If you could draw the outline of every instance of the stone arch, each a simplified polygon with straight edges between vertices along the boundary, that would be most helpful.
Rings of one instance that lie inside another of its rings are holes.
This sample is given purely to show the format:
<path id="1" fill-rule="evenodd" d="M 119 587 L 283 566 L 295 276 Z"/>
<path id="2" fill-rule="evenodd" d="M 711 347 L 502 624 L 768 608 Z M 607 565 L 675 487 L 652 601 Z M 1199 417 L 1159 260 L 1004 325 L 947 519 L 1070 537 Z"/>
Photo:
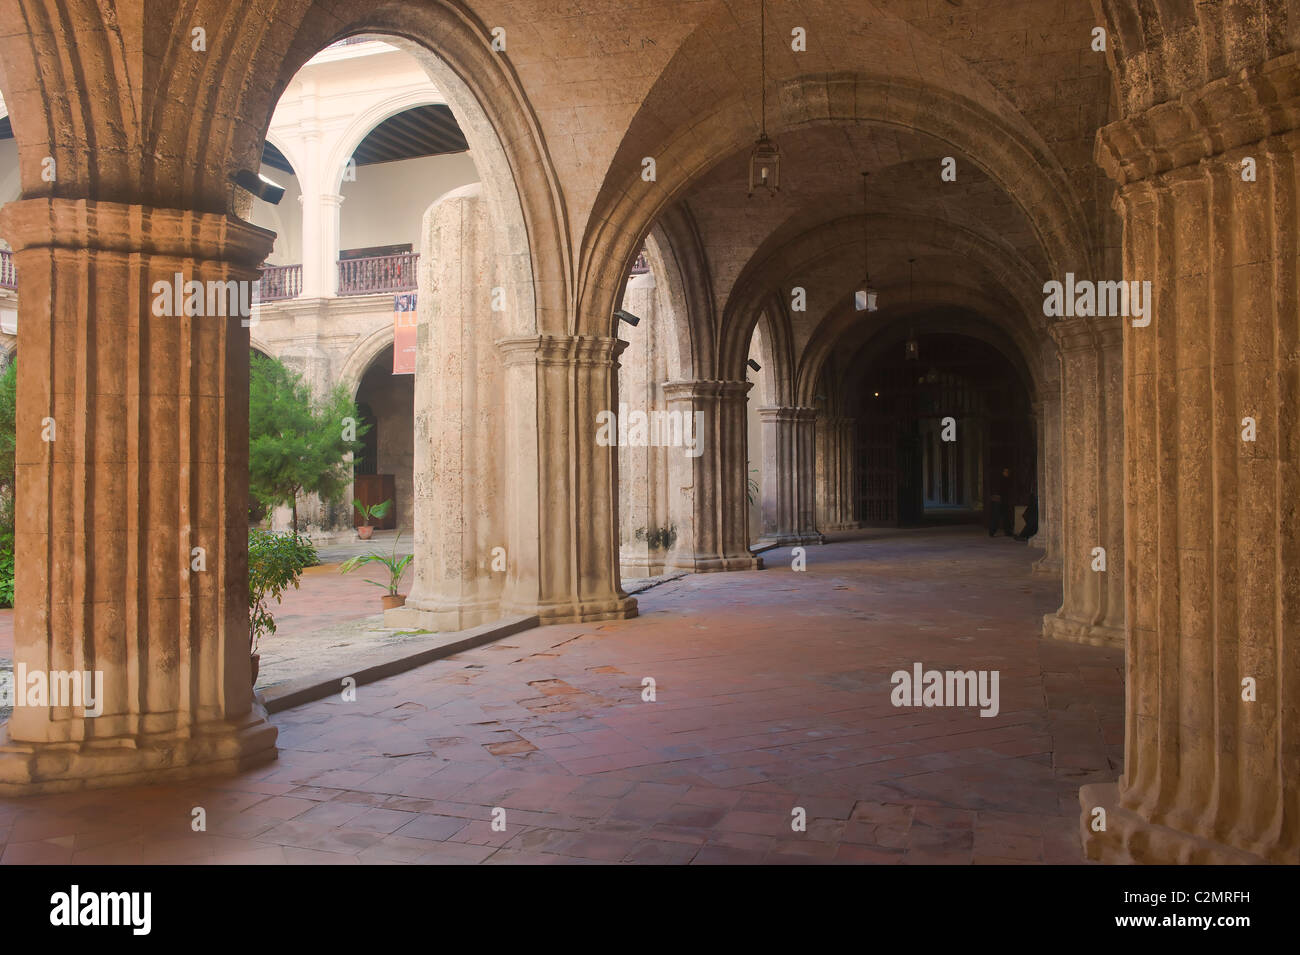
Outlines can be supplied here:
<path id="1" fill-rule="evenodd" d="M 791 407 L 795 400 L 794 389 L 796 365 L 790 317 L 783 300 L 779 294 L 769 294 L 756 314 L 756 320 L 751 329 L 757 328 L 761 329 L 758 348 L 763 369 L 760 375 L 767 375 L 761 399 L 764 405 L 780 407 Z M 743 363 L 739 374 L 744 375 Z M 746 356 L 751 351 L 747 345 Z"/>
<path id="2" fill-rule="evenodd" d="M 965 336 L 985 343 L 1003 356 L 1019 377 L 1020 383 L 1032 403 L 1041 392 L 1042 375 L 1033 359 L 1036 352 L 1025 352 L 1025 343 L 1016 339 L 1005 326 L 968 306 L 925 309 L 923 314 L 908 326 L 895 322 L 864 337 L 851 349 L 851 359 L 843 364 L 844 379 L 832 383 L 848 404 L 850 397 L 844 387 L 853 367 L 867 367 L 889 348 L 901 346 L 913 329 L 916 334 L 949 334 Z M 818 374 L 825 366 L 824 359 L 818 366 Z M 815 382 L 817 375 L 810 373 L 809 378 Z"/>
<path id="3" fill-rule="evenodd" d="M 383 353 L 385 349 L 393 347 L 395 340 L 395 332 L 390 323 L 376 330 L 355 344 L 344 361 L 338 375 L 338 381 L 346 386 L 350 394 L 355 398 L 362 379 L 366 372 Z"/>
<path id="4" fill-rule="evenodd" d="M 1036 235 L 1053 272 L 1086 272 L 1091 258 L 1088 227 L 1067 175 L 1040 136 L 1014 111 L 929 82 L 840 72 L 794 75 L 781 83 L 778 113 L 768 130 L 776 134 L 820 123 L 874 123 L 909 127 L 947 144 L 990 177 L 1020 206 Z M 743 95 L 736 94 L 668 140 L 657 155 L 657 168 L 665 171 L 665 179 L 638 187 L 640 160 L 621 149 L 591 221 L 597 224 L 584 240 L 579 277 L 581 301 L 580 325 L 593 335 L 608 327 L 611 296 L 607 276 L 634 256 L 636 242 L 660 211 L 683 194 L 694 180 L 723 159 L 751 146 L 756 133 Z"/>
<path id="5" fill-rule="evenodd" d="M 648 260 L 668 299 L 674 319 L 674 337 L 677 343 L 678 361 L 677 376 L 681 379 L 710 378 L 716 365 L 715 337 L 713 332 L 715 308 L 707 261 L 697 227 L 688 209 L 679 205 L 670 209 L 654 223 L 647 237 L 646 248 Z"/>
<path id="6" fill-rule="evenodd" d="M 417 89 L 379 99 L 354 117 L 340 135 L 337 145 L 327 158 L 323 167 L 333 190 L 337 192 L 340 186 L 346 163 L 369 133 L 386 120 L 404 111 L 421 106 L 448 104 L 445 96 L 437 95 L 431 90 L 421 90 Z M 406 53 L 405 44 L 400 44 Z"/>
<path id="7" fill-rule="evenodd" d="M 1045 376 L 1040 362 L 1035 360 L 1041 353 L 1043 336 L 1035 335 L 1009 316 L 1005 303 L 960 286 L 941 284 L 927 284 L 915 288 L 918 298 L 911 307 L 891 310 L 878 326 L 881 331 L 897 329 L 900 343 L 906 336 L 907 328 L 914 324 L 918 332 L 923 331 L 922 322 L 927 323 L 928 330 L 966 334 L 959 326 L 938 327 L 928 316 L 945 309 L 954 310 L 973 326 L 994 330 L 1001 344 L 996 345 L 1022 374 L 1027 392 L 1031 397 L 1040 394 L 1045 386 Z M 852 346 L 854 340 L 865 341 L 874 336 L 852 336 L 852 329 L 862 321 L 850 297 L 841 301 L 820 323 L 801 354 L 796 379 L 796 401 L 801 404 L 811 401 L 816 392 L 817 381 L 831 354 Z"/>
<path id="8" fill-rule="evenodd" d="M 480 172 L 500 246 L 519 294 L 510 297 L 519 333 L 563 333 L 571 306 L 571 258 L 567 224 L 557 179 L 530 104 L 508 59 L 492 51 L 490 30 L 468 9 L 449 0 L 418 4 L 396 0 L 363 9 L 347 0 L 317 0 L 299 6 L 301 15 L 292 17 L 297 28 L 284 47 L 259 58 L 249 86 L 258 92 L 239 104 L 237 115 L 257 116 L 258 135 L 267 128 L 276 99 L 300 67 L 316 52 L 336 40 L 356 34 L 377 34 L 417 58 L 457 117 Z"/>
<path id="9" fill-rule="evenodd" d="M 841 251 L 861 246 L 861 216 L 842 218 L 771 249 L 761 249 L 751 259 L 733 286 L 737 291 L 726 303 L 722 320 L 719 368 L 721 377 L 734 377 L 743 365 L 759 302 L 769 293 L 775 283 L 785 282 L 792 274 Z M 1006 292 L 1006 300 L 998 305 L 999 310 L 1011 309 L 1023 315 L 1027 324 L 1033 324 L 1036 310 L 1041 311 L 1041 288 L 1035 281 L 1030 265 L 1011 250 L 995 243 L 973 231 L 953 224 L 916 216 L 874 215 L 866 217 L 873 239 L 924 244 L 939 251 L 967 258 L 990 273 Z"/>

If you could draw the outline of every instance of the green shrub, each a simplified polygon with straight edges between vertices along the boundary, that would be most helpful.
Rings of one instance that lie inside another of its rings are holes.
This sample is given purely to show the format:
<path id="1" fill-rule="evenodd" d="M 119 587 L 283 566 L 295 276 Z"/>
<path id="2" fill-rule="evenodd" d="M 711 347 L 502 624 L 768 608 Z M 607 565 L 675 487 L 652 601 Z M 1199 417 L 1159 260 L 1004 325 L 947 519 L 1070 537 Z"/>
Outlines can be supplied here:
<path id="1" fill-rule="evenodd" d="M 290 586 L 298 589 L 302 570 L 319 562 L 315 548 L 308 539 L 292 533 L 278 534 L 260 530 L 250 530 L 248 547 L 249 563 L 250 652 L 256 652 L 260 637 L 276 632 L 276 623 L 270 609 L 271 600 L 278 604 L 284 591 Z"/>
<path id="2" fill-rule="evenodd" d="M 0 532 L 0 608 L 9 608 L 13 606 L 14 594 L 14 536 L 12 527 L 1 527 Z"/>

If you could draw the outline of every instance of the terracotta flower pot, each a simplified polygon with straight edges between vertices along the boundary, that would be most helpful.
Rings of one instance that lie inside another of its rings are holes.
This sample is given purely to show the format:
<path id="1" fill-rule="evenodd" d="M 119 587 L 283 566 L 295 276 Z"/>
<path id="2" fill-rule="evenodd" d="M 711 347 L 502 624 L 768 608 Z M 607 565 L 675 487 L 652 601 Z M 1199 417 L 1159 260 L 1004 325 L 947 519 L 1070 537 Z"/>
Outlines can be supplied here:
<path id="1" fill-rule="evenodd" d="M 374 530 L 373 525 L 358 525 L 357 530 L 360 539 L 365 540 L 371 539 Z"/>
<path id="2" fill-rule="evenodd" d="M 250 657 L 251 680 L 255 687 L 258 678 L 260 667 L 260 653 L 252 653 Z"/>
<path id="3" fill-rule="evenodd" d="M 395 595 L 386 595 L 382 597 L 382 606 L 384 610 L 392 609 L 403 606 L 406 599 L 406 595 L 400 594 Z"/>

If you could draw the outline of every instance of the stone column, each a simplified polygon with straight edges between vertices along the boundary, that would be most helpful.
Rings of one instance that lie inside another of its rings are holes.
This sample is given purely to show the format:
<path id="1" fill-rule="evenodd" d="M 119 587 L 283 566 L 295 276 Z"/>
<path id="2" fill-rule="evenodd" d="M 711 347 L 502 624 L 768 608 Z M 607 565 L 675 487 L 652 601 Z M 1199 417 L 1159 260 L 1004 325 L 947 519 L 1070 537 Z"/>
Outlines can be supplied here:
<path id="1" fill-rule="evenodd" d="M 1300 250 L 1300 133 L 1295 128 L 1300 69 L 1294 54 L 1212 84 L 1102 130 L 1097 151 L 1120 189 L 1126 279 L 1151 282 L 1156 305 L 1149 326 L 1125 328 L 1126 549 L 1128 560 L 1127 700 L 1124 775 L 1117 785 L 1090 785 L 1081 791 L 1083 841 L 1090 859 L 1159 863 L 1300 862 L 1300 653 L 1300 330 L 1296 263 Z M 1091 828 L 1097 807 L 1106 809 L 1105 831 Z"/>
<path id="2" fill-rule="evenodd" d="M 668 456 L 683 454 L 682 448 L 670 446 L 677 435 L 672 427 L 650 429 L 645 443 L 622 445 L 618 449 L 619 469 L 620 564 L 623 575 L 632 578 L 661 575 L 676 535 L 668 505 Z M 629 279 L 622 307 L 642 320 L 636 327 L 623 325 L 620 331 L 630 344 L 620 357 L 619 395 L 625 407 L 615 409 L 622 424 L 627 415 L 644 413 L 651 422 L 668 411 L 661 387 L 668 376 L 668 348 L 664 336 L 672 333 L 671 323 L 662 319 L 658 309 L 655 276 L 648 272 Z"/>
<path id="3" fill-rule="evenodd" d="M 253 282 L 273 235 L 222 215 L 84 200 L 42 198 L 12 202 L 0 214 L 0 228 L 15 244 L 23 314 L 22 358 L 18 384 L 15 665 L 29 674 L 87 673 L 103 687 L 93 706 L 53 698 L 15 707 L 0 744 L 0 795 L 46 792 L 236 771 L 274 758 L 276 731 L 253 696 L 250 679 L 247 574 L 248 332 L 238 315 L 208 314 L 219 295 L 202 294 L 204 315 L 171 314 L 173 282 Z"/>
<path id="4" fill-rule="evenodd" d="M 699 444 L 693 453 L 673 454 L 670 458 L 670 508 L 677 537 L 667 567 L 706 572 L 762 569 L 763 561 L 751 554 L 748 544 L 746 397 L 751 381 L 671 381 L 663 386 L 669 409 L 694 416 L 703 426 L 697 431 Z"/>
<path id="5" fill-rule="evenodd" d="M 618 410 L 617 357 L 627 343 L 614 338 L 540 336 L 499 341 L 505 364 L 506 423 L 503 451 L 512 458 L 506 491 L 510 561 L 501 605 L 509 612 L 537 615 L 543 624 L 635 617 L 637 603 L 620 588 L 617 444 L 600 441 L 600 412 Z"/>
<path id="6" fill-rule="evenodd" d="M 338 264 L 340 248 L 340 209 L 344 196 L 324 190 L 301 194 L 303 229 L 302 298 L 322 298 L 335 296 L 338 291 Z"/>
<path id="7" fill-rule="evenodd" d="M 763 431 L 763 490 L 761 502 L 760 544 L 786 546 L 825 543 L 816 528 L 815 511 L 816 458 L 815 447 L 815 408 L 759 408 L 758 413 Z"/>
<path id="8" fill-rule="evenodd" d="M 1124 564 L 1122 494 L 1122 417 L 1120 381 L 1121 360 L 1119 319 L 1074 319 L 1059 320 L 1051 327 L 1061 351 L 1063 405 L 1062 494 L 1064 503 L 1061 522 L 1063 605 L 1056 613 L 1044 617 L 1044 636 L 1048 638 L 1115 647 L 1124 645 Z M 1104 571 L 1101 556 L 1095 549 L 1104 549 Z"/>
<path id="9" fill-rule="evenodd" d="M 828 532 L 854 528 L 852 501 L 852 419 L 834 416 L 822 416 L 817 419 L 817 456 L 816 471 L 817 493 L 817 526 Z"/>
<path id="10" fill-rule="evenodd" d="M 1040 576 L 1061 577 L 1063 569 L 1061 542 L 1062 512 L 1061 500 L 1062 476 L 1062 435 L 1060 386 L 1059 377 L 1054 377 L 1045 383 L 1041 400 L 1034 405 L 1038 437 L 1038 490 L 1039 530 L 1033 541 L 1034 545 L 1044 548 L 1044 555 L 1033 564 L 1032 573 Z"/>
<path id="11" fill-rule="evenodd" d="M 420 261 L 414 415 L 414 540 L 413 581 L 405 606 L 384 612 L 386 625 L 456 632 L 497 619 L 508 569 L 517 559 L 536 560 L 536 552 L 515 554 L 508 539 L 507 487 L 512 480 L 535 487 L 534 459 L 515 454 L 506 443 L 504 367 L 497 344 L 500 314 L 492 312 L 492 236 L 487 207 L 478 190 L 460 190 L 441 199 L 425 213 Z"/>

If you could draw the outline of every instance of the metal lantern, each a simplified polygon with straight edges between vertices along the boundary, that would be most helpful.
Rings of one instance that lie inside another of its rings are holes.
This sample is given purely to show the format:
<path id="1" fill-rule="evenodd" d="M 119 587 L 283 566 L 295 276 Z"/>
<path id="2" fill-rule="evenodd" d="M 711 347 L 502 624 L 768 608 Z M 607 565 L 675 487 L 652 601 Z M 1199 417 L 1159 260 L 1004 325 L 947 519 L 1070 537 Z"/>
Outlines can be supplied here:
<path id="1" fill-rule="evenodd" d="M 751 198 L 756 191 L 763 190 L 773 197 L 779 192 L 780 182 L 780 152 L 778 146 L 764 134 L 757 141 L 750 158 L 748 194 Z"/>
<path id="2" fill-rule="evenodd" d="M 874 312 L 878 310 L 878 292 L 870 285 L 869 280 L 864 279 L 862 286 L 855 293 L 855 309 L 860 312 Z"/>

